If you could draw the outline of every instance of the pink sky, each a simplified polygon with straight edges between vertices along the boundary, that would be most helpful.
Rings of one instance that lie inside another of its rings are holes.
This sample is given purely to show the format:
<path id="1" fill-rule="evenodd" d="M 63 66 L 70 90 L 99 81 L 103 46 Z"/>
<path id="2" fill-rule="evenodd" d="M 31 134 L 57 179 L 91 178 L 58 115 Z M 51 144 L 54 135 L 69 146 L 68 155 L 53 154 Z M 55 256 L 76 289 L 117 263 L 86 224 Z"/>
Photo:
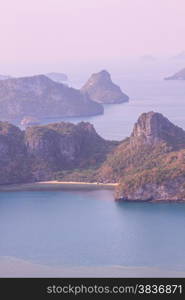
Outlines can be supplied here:
<path id="1" fill-rule="evenodd" d="M 172 55 L 185 50 L 185 0 L 31 0 L 0 0 L 0 37 L 1 41 L 0 62 L 0 67 L 4 71 L 7 65 L 7 70 L 11 71 L 11 67 L 35 64 L 43 65 L 47 63 L 52 64 L 81 61 L 112 60 L 116 57 L 117 60 L 129 56 L 138 56 L 146 54 L 161 55 Z"/>

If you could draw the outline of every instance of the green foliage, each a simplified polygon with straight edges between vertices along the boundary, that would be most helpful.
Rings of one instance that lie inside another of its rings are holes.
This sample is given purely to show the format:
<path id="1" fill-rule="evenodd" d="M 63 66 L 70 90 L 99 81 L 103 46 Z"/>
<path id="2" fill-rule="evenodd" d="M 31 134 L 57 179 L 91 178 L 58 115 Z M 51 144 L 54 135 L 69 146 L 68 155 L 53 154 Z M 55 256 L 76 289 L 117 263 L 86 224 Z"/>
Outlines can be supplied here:
<path id="1" fill-rule="evenodd" d="M 68 181 L 85 182 L 97 182 L 97 169 L 90 168 L 92 169 L 75 169 L 72 171 L 69 170 L 56 172 L 55 175 L 55 179 L 59 181 Z"/>

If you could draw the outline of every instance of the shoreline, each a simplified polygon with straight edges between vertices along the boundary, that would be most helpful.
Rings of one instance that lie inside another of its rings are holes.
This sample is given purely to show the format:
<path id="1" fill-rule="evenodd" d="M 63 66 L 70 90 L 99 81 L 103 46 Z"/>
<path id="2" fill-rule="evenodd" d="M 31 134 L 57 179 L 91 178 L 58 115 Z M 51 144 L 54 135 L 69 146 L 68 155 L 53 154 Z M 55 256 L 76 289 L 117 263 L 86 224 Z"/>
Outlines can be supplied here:
<path id="1" fill-rule="evenodd" d="M 100 183 L 94 182 L 96 183 L 82 182 L 72 182 L 58 181 L 52 180 L 54 181 L 42 181 L 38 182 L 26 183 L 12 184 L 0 185 L 0 192 L 19 191 L 32 191 L 53 190 L 90 190 L 109 189 L 114 189 L 117 185 L 118 187 L 118 183 Z"/>

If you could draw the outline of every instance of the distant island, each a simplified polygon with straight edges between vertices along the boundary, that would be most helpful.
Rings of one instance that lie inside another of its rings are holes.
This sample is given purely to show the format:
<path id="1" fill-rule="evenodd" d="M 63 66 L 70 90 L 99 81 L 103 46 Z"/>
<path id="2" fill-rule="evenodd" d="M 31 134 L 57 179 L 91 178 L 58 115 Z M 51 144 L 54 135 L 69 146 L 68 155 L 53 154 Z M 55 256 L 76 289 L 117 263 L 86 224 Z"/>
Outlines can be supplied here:
<path id="1" fill-rule="evenodd" d="M 179 60 L 185 60 L 185 51 L 183 51 L 181 52 L 176 55 L 172 57 L 172 59 Z"/>
<path id="2" fill-rule="evenodd" d="M 85 85 L 80 90 L 70 87 L 64 83 L 68 78 L 65 74 L 53 72 L 45 75 L 38 75 L 23 77 L 18 77 L 0 76 L 0 104 L 1 108 L 0 113 L 0 119 L 15 122 L 26 123 L 26 118 L 34 118 L 39 120 L 51 118 L 76 117 L 85 117 L 103 114 L 104 110 L 103 104 L 117 104 L 129 101 L 129 97 L 121 91 L 120 87 L 113 83 L 110 74 L 104 70 L 100 72 L 92 75 Z M 28 122 L 28 125 L 34 123 L 36 122 Z"/>
<path id="3" fill-rule="evenodd" d="M 0 80 L 3 80 L 11 78 L 11 76 L 7 75 L 0 75 Z"/>
<path id="4" fill-rule="evenodd" d="M 68 80 L 68 76 L 66 74 L 62 73 L 54 72 L 50 72 L 52 73 L 48 73 L 44 75 L 46 76 L 52 80 L 57 82 L 62 83 Z"/>
<path id="5" fill-rule="evenodd" d="M 164 78 L 166 80 L 185 80 L 185 68 L 182 69 L 178 72 L 171 76 Z"/>
<path id="6" fill-rule="evenodd" d="M 74 88 L 70 88 L 63 84 L 55 82 L 44 75 L 36 75 L 36 76 L 17 78 L 12 78 L 0 81 L 0 118 L 6 120 L 22 120 L 26 116 L 38 118 L 58 118 L 63 117 L 84 116 L 88 116 L 102 114 L 104 110 L 102 105 L 91 100 L 89 96 Z"/>
<path id="7" fill-rule="evenodd" d="M 149 54 L 145 54 L 147 55 L 144 55 L 140 57 L 142 61 L 151 62 L 152 62 L 156 61 L 156 57 Z"/>
<path id="8" fill-rule="evenodd" d="M 141 115 L 135 125 L 131 136 L 121 142 L 105 140 L 98 135 L 93 127 L 90 123 L 82 122 L 76 125 L 64 122 L 46 125 L 29 127 L 23 132 L 17 127 L 7 122 L 0 122 L 0 184 L 5 184 L 33 182 L 48 180 L 85 182 L 89 182 L 102 184 L 117 183 L 115 193 L 115 199 L 121 201 L 185 201 L 185 131 L 172 123 L 160 113 L 150 112 Z"/>
<path id="9" fill-rule="evenodd" d="M 92 100 L 93 100 L 100 103 L 107 104 L 116 104 L 126 102 L 128 102 L 129 98 L 128 96 L 121 91 L 120 87 L 113 83 L 110 74 L 105 70 L 100 71 L 102 72 L 92 74 L 88 81 L 85 84 L 82 88 L 81 91 L 88 94 Z"/>

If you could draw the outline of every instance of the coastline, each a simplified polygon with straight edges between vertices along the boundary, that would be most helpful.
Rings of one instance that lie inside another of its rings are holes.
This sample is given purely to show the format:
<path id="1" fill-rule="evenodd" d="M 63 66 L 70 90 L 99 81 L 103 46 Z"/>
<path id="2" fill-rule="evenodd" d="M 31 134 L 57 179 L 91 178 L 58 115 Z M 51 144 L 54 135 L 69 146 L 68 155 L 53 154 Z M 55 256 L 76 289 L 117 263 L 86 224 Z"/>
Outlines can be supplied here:
<path id="1" fill-rule="evenodd" d="M 53 190 L 90 190 L 109 189 L 113 189 L 119 184 L 117 183 L 99 183 L 79 182 L 74 182 L 56 181 L 52 180 L 54 181 L 42 181 L 38 182 L 26 183 L 14 184 L 0 185 L 0 192 L 21 191 L 34 191 Z"/>

